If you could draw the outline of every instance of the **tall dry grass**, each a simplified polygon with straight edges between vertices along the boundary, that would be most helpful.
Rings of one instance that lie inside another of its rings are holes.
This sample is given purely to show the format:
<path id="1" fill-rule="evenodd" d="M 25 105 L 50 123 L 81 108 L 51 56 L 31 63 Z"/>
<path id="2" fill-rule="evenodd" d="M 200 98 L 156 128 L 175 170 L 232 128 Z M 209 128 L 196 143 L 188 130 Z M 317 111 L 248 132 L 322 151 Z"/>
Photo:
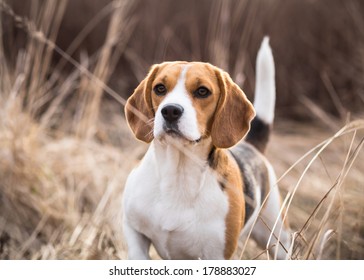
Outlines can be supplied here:
<path id="1" fill-rule="evenodd" d="M 138 154 L 138 150 L 132 151 L 124 151 L 112 146 L 109 138 L 111 127 L 119 139 L 112 139 L 115 144 L 128 142 L 125 122 L 115 106 L 111 107 L 112 113 L 108 112 L 111 106 L 103 104 L 102 96 L 115 61 L 123 50 L 127 38 L 119 39 L 124 26 L 130 33 L 132 29 L 128 17 L 124 16 L 131 4 L 124 1 L 114 1 L 108 32 L 104 46 L 96 57 L 83 56 L 86 62 L 79 63 L 74 61 L 54 44 L 58 28 L 62 19 L 66 2 L 45 1 L 45 5 L 33 8 L 38 12 L 34 20 L 18 16 L 6 2 L 1 1 L 2 12 L 14 18 L 17 24 L 29 37 L 24 50 L 19 52 L 16 65 L 9 65 L 2 47 L 0 51 L 1 66 L 0 123 L 0 176 L 1 180 L 0 201 L 0 257 L 7 259 L 38 258 L 42 259 L 65 258 L 123 258 L 122 240 L 118 234 L 120 229 L 115 216 L 120 208 L 120 193 L 127 173 L 133 164 L 133 160 L 126 160 L 127 155 Z M 75 68 L 69 75 L 65 76 L 53 67 L 51 59 L 55 51 L 74 63 Z M 111 118 L 103 119 L 100 114 Z"/>
<path id="2" fill-rule="evenodd" d="M 0 259 L 97 259 L 126 258 L 126 252 L 120 232 L 120 198 L 127 174 L 142 156 L 147 146 L 134 141 L 122 116 L 123 94 L 112 89 L 113 75 L 123 75 L 126 68 L 134 77 L 126 76 L 122 89 L 127 89 L 126 83 L 135 84 L 135 77 L 141 80 L 151 62 L 170 58 L 207 59 L 231 72 L 238 83 L 248 88 L 254 79 L 254 58 L 260 36 L 266 28 L 257 26 L 257 18 L 267 14 L 269 9 L 278 10 L 277 4 L 260 1 L 214 1 L 211 6 L 204 1 L 186 4 L 164 1 L 158 6 L 145 2 L 116 0 L 108 3 L 76 37 L 66 50 L 58 45 L 59 31 L 66 18 L 67 2 L 45 1 L 40 5 L 31 6 L 30 15 L 20 15 L 4 0 L 0 0 L 1 15 L 13 21 L 17 30 L 21 30 L 27 36 L 22 49 L 15 51 L 16 55 L 8 57 L 7 42 L 0 43 Z M 309 96 L 298 103 L 309 108 L 317 123 L 323 123 L 330 128 L 304 123 L 279 120 L 269 148 L 268 156 L 277 171 L 289 222 L 295 235 L 292 259 L 353 259 L 364 258 L 363 193 L 363 119 L 341 125 L 325 110 L 313 103 Z M 321 76 L 342 120 L 347 118 L 347 106 L 339 94 L 353 87 L 360 93 L 360 83 L 339 90 L 325 71 Z M 101 47 L 94 53 L 89 53 L 81 47 L 88 35 L 105 18 L 109 18 Z M 235 258 L 268 258 L 266 251 L 250 241 L 240 246 Z M 288 79 L 287 69 L 281 69 L 282 54 L 273 46 L 281 79 Z M 184 13 L 165 21 L 174 4 L 177 10 L 184 11 L 194 5 L 191 14 Z M 272 41 L 277 46 L 288 41 L 283 38 L 281 43 L 273 35 L 275 30 L 272 26 Z M 206 34 L 196 27 L 202 22 L 208 27 Z M 186 19 L 191 23 L 186 30 L 178 32 Z M 350 14 L 357 15 L 354 0 L 349 8 Z M 129 63 L 121 68 L 116 64 L 120 59 Z M 280 98 L 289 100 L 286 104 L 293 104 L 284 92 Z M 0 34 L 9 31 L 0 26 Z M 153 31 L 157 26 L 162 31 L 158 34 Z M 291 83 L 299 84 L 303 80 L 295 76 L 298 80 Z M 358 62 L 358 70 L 364 65 Z M 291 3 L 287 10 L 294 9 Z M 360 17 L 355 16 L 355 21 L 360 21 Z M 199 18 L 199 11 L 204 11 Z"/>
<path id="3" fill-rule="evenodd" d="M 327 258 L 341 259 L 350 258 L 355 259 L 364 257 L 363 252 L 364 247 L 363 232 L 363 206 L 364 198 L 362 194 L 363 178 L 362 168 L 364 136 L 363 130 L 364 126 L 364 119 L 349 123 L 332 136 L 315 145 L 284 172 L 277 182 L 284 185 L 288 182 L 288 192 L 285 200 L 289 215 L 296 221 L 303 218 L 302 223 L 295 233 L 296 241 L 293 248 L 293 257 L 306 259 Z M 308 217 L 299 215 L 303 211 L 310 213 Z M 316 129 L 315 133 L 321 135 L 320 131 Z"/>

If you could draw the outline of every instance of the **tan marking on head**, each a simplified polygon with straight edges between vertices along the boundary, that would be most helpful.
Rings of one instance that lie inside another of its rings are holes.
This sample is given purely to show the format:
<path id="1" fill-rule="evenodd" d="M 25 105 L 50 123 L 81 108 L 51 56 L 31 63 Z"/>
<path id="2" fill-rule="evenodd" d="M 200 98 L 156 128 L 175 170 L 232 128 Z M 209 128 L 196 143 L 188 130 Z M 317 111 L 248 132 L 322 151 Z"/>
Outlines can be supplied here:
<path id="1" fill-rule="evenodd" d="M 245 200 L 243 192 L 243 180 L 239 168 L 237 164 L 230 154 L 229 154 L 224 150 L 218 148 L 215 152 L 213 162 L 210 166 L 217 172 L 219 180 L 222 177 L 221 183 L 224 187 L 224 191 L 228 197 L 229 203 L 229 210 L 225 222 L 226 226 L 225 233 L 225 246 L 224 255 L 225 259 L 230 259 L 236 250 L 241 230 L 244 225 L 245 217 Z"/>
<path id="2" fill-rule="evenodd" d="M 250 128 L 250 123 L 255 115 L 253 106 L 244 93 L 232 80 L 228 73 L 208 63 L 194 62 L 188 64 L 189 67 L 186 74 L 186 88 L 189 95 L 196 110 L 198 124 L 201 134 L 207 137 L 210 136 L 215 147 L 226 148 L 233 146 L 243 138 Z M 201 86 L 206 87 L 212 94 L 206 98 L 197 98 L 193 93 Z"/>
<path id="3" fill-rule="evenodd" d="M 213 145 L 220 148 L 227 148 L 232 146 L 242 139 L 249 129 L 251 120 L 254 116 L 254 110 L 252 105 L 248 100 L 242 90 L 233 82 L 228 74 L 220 69 L 208 63 L 196 62 L 189 63 L 178 61 L 176 62 L 167 62 L 160 64 L 154 65 L 147 76 L 140 84 L 129 99 L 125 107 L 126 115 L 129 124 L 136 137 L 142 141 L 149 142 L 153 140 L 153 127 L 152 123 L 156 110 L 165 97 L 171 92 L 176 85 L 179 77 L 184 66 L 188 66 L 185 83 L 187 93 L 196 111 L 199 132 L 203 137 L 207 137 L 211 136 Z M 197 98 L 193 93 L 201 86 L 205 87 L 212 93 L 206 98 Z M 167 95 L 159 96 L 153 93 L 153 88 L 159 84 L 163 84 L 167 90 Z M 136 111 L 140 111 L 148 119 L 147 123 L 139 117 Z"/>
<path id="4" fill-rule="evenodd" d="M 164 62 L 166 63 L 156 64 L 152 66 L 148 74 L 144 80 L 142 80 L 128 100 L 125 106 L 125 113 L 127 121 L 136 138 L 148 143 L 153 140 L 153 119 L 155 115 L 155 112 L 163 97 L 159 98 L 152 92 L 155 85 L 162 81 L 172 88 L 175 86 L 178 77 L 182 67 L 173 67 L 179 64 L 185 64 L 185 62 Z"/>
<path id="5" fill-rule="evenodd" d="M 192 101 L 192 103 L 196 111 L 197 117 L 198 126 L 201 134 L 206 137 L 210 136 L 210 133 L 220 94 L 219 85 L 213 70 L 215 66 L 205 63 L 200 63 L 196 62 L 191 64 L 186 74 L 186 88 Z M 212 94 L 205 98 L 199 98 L 194 95 L 194 93 L 199 87 L 204 87 L 208 89 Z"/>
<path id="6" fill-rule="evenodd" d="M 163 63 L 164 67 L 159 71 L 154 80 L 152 84 L 152 90 L 156 85 L 161 84 L 162 84 L 166 87 L 167 91 L 167 95 L 159 96 L 155 94 L 152 94 L 152 104 L 155 111 L 157 111 L 157 109 L 160 104 L 163 100 L 168 94 L 168 93 L 172 91 L 176 85 L 180 76 L 184 65 L 186 65 L 186 62 L 182 62 L 176 61 L 178 62 L 167 62 Z"/>

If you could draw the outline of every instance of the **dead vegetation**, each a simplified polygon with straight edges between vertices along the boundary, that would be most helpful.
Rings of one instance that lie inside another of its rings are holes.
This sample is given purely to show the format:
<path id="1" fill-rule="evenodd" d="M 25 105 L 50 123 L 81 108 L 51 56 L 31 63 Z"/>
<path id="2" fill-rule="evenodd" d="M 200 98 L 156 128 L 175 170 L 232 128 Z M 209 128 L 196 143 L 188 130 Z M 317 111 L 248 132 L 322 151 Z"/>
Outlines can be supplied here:
<path id="1" fill-rule="evenodd" d="M 255 16 L 267 15 L 269 7 L 278 8 L 262 1 L 240 1 L 239 6 L 232 1 L 214 1 L 211 6 L 201 0 L 190 15 L 181 12 L 181 18 L 162 27 L 160 44 L 136 41 L 136 32 L 149 42 L 155 31 L 148 31 L 148 25 L 153 29 L 163 23 L 172 4 L 168 1 L 162 1 L 161 5 L 164 9 L 158 23 L 142 14 L 149 8 L 152 15 L 158 15 L 157 10 L 148 0 L 144 8 L 139 1 L 111 1 L 101 10 L 68 47 L 59 47 L 58 41 L 69 7 L 66 2 L 46 1 L 39 7 L 31 0 L 31 16 L 15 12 L 16 1 L 1 1 L 0 45 L 0 259 L 101 259 L 126 258 L 126 253 L 120 233 L 120 198 L 126 176 L 143 154 L 147 146 L 136 142 L 131 135 L 123 118 L 122 107 L 125 101 L 122 92 L 134 87 L 136 79 L 141 79 L 151 62 L 167 59 L 215 59 L 213 62 L 231 71 L 233 76 L 249 93 L 254 80 L 254 67 L 255 53 L 262 34 L 266 31 L 264 26 L 256 27 Z M 287 217 L 296 237 L 293 259 L 364 259 L 364 239 L 363 152 L 364 122 L 358 108 L 363 108 L 360 99 L 363 93 L 363 34 L 358 32 L 358 46 L 345 46 L 354 52 L 331 46 L 329 52 L 350 53 L 346 59 L 323 62 L 324 68 L 308 75 L 309 69 L 299 69 L 304 57 L 295 59 L 291 65 L 283 65 L 285 58 L 280 46 L 290 41 L 284 36 L 291 36 L 293 31 L 284 31 L 281 37 L 274 35 L 277 29 L 266 27 L 272 38 L 278 70 L 277 75 L 280 99 L 277 111 L 287 111 L 287 105 L 293 111 L 279 114 L 285 117 L 277 120 L 274 134 L 268 148 L 268 155 L 281 179 L 279 183 L 288 212 Z M 199 23 L 205 17 L 192 19 L 196 12 L 202 10 L 219 18 L 222 25 L 207 23 L 210 29 L 203 42 L 200 30 L 188 29 L 179 34 L 184 16 Z M 101 46 L 94 54 L 81 49 L 88 35 L 108 17 Z M 26 35 L 21 47 L 8 52 L 9 41 L 5 41 L 9 19 L 17 31 Z M 266 252 L 249 241 L 243 253 L 243 244 L 236 254 L 236 258 L 267 258 Z M 355 7 L 360 7 L 359 2 L 349 0 L 345 7 L 357 25 L 364 26 Z M 307 9 L 309 0 L 289 5 L 279 13 L 298 13 L 302 5 Z M 288 115 L 302 116 L 302 110 L 306 119 L 309 114 L 312 122 L 288 121 Z M 356 56 L 355 64 L 337 72 L 335 67 Z M 316 51 L 310 58 L 314 61 L 321 59 L 319 45 L 312 36 Z M 314 89 L 314 84 L 320 82 L 309 80 L 311 75 L 324 83 Z M 315 13 L 322 13 L 321 4 L 315 3 Z M 354 114 L 354 122 L 347 121 L 348 111 Z M 232 21 L 222 21 L 234 10 Z M 345 42 L 352 40 L 352 32 L 345 35 Z M 335 22 L 329 29 L 338 32 L 338 27 Z M 329 100 L 330 108 L 321 105 Z M 119 85 L 116 92 L 110 85 Z M 308 97 L 296 98 L 306 92 Z M 116 73 L 121 81 L 114 82 Z M 120 68 L 118 60 L 125 61 Z M 289 94 L 297 88 L 299 93 Z M 181 33 L 180 43 L 175 43 Z M 240 33 L 239 25 L 245 26 Z M 184 12 L 185 7 L 176 7 Z M 124 75 L 126 71 L 134 76 Z"/>

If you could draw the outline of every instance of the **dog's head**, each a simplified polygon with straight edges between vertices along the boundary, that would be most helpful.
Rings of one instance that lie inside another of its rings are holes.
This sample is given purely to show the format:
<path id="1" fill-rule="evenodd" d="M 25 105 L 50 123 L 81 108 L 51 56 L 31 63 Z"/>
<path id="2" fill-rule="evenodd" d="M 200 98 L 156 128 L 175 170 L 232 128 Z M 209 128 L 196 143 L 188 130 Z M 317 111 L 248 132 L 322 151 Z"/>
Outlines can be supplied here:
<path id="1" fill-rule="evenodd" d="M 203 139 L 211 138 L 213 145 L 220 148 L 227 148 L 233 146 L 243 138 L 249 129 L 251 121 L 255 114 L 253 106 L 239 87 L 235 84 L 227 73 L 211 64 L 198 62 L 166 62 L 161 64 L 153 65 L 147 76 L 139 85 L 128 100 L 125 109 L 126 117 L 129 125 L 137 138 L 145 142 L 151 142 L 153 138 L 162 139 L 168 135 L 192 143 L 196 143 Z"/>

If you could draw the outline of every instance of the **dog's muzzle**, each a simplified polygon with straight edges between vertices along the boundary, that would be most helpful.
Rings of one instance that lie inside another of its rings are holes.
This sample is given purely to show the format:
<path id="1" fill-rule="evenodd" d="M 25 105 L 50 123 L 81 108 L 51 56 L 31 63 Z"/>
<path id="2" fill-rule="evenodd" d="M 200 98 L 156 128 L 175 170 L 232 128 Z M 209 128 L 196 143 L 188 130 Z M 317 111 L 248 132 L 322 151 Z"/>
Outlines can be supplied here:
<path id="1" fill-rule="evenodd" d="M 161 115 L 163 118 L 163 122 L 162 126 L 164 133 L 173 137 L 174 137 L 187 140 L 188 142 L 197 143 L 201 140 L 201 136 L 196 139 L 192 137 L 187 136 L 180 126 L 181 126 L 181 122 L 186 120 L 181 120 L 182 117 L 184 113 L 184 109 L 181 105 L 173 103 L 170 103 L 166 105 L 161 109 Z"/>

